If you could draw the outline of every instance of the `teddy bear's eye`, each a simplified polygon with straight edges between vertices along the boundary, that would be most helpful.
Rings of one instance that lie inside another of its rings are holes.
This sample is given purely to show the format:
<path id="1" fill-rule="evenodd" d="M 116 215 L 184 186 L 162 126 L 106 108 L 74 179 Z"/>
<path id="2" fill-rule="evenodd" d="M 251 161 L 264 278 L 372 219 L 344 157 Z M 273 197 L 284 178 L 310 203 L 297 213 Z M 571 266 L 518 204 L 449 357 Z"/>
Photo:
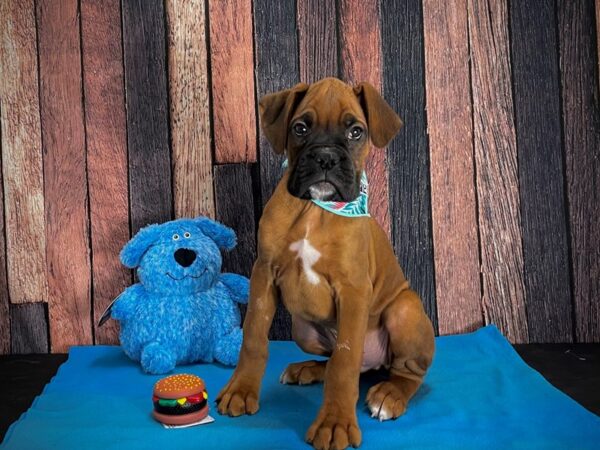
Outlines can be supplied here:
<path id="1" fill-rule="evenodd" d="M 185 238 L 190 238 L 191 236 L 192 235 L 188 232 L 185 232 L 184 235 Z"/>
<path id="2" fill-rule="evenodd" d="M 172 239 L 176 241 L 177 240 L 179 240 L 180 236 L 178 234 L 174 234 L 172 237 Z"/>

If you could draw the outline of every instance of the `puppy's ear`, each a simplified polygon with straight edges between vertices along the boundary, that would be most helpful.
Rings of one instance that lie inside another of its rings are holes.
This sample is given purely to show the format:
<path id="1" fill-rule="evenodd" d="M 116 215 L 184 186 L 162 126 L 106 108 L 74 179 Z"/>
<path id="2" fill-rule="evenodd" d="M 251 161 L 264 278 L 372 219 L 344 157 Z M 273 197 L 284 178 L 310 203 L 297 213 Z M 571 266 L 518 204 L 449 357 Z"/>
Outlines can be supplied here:
<path id="1" fill-rule="evenodd" d="M 367 122 L 369 130 L 369 134 L 372 142 L 376 147 L 381 148 L 385 147 L 397 133 L 403 124 L 400 118 L 372 85 L 366 82 L 362 82 L 354 88 L 354 94 L 358 97 L 367 118 Z"/>
<path id="2" fill-rule="evenodd" d="M 301 101 L 309 87 L 306 83 L 300 83 L 290 89 L 281 91 L 263 96 L 260 100 L 259 105 L 259 109 L 262 129 L 276 153 L 281 154 L 286 149 L 289 121 L 297 105 Z"/>
<path id="3" fill-rule="evenodd" d="M 140 229 L 137 233 L 123 248 L 120 253 L 120 259 L 123 265 L 132 269 L 138 267 L 143 256 L 150 246 L 155 243 L 159 236 L 161 231 L 161 226 L 157 224 L 152 224 Z"/>
<path id="4" fill-rule="evenodd" d="M 194 220 L 195 225 L 199 228 L 202 233 L 214 241 L 220 249 L 229 250 L 233 249 L 236 245 L 237 241 L 235 233 L 232 229 L 205 217 L 199 217 Z"/>

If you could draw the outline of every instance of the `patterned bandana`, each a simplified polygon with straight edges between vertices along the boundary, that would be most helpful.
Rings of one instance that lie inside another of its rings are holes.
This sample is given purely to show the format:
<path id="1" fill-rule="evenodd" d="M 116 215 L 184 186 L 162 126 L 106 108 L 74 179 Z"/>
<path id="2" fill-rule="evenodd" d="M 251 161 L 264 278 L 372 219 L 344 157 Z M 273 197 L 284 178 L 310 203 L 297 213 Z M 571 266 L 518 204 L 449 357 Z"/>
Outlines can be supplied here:
<path id="1" fill-rule="evenodd" d="M 323 201 L 321 200 L 311 199 L 311 201 L 320 207 L 332 213 L 347 217 L 361 217 L 366 216 L 370 217 L 368 210 L 368 179 L 364 170 L 361 175 L 359 194 L 357 198 L 349 202 Z M 289 160 L 285 159 L 282 167 L 287 168 Z"/>

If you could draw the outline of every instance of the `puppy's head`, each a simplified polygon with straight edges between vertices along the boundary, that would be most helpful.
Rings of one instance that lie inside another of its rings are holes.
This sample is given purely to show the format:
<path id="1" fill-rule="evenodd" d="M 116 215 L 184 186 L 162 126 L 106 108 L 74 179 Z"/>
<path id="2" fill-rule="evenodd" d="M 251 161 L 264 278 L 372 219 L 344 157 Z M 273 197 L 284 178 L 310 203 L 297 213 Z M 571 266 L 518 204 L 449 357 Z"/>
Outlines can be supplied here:
<path id="1" fill-rule="evenodd" d="M 260 114 L 263 131 L 277 154 L 287 150 L 290 172 L 287 186 L 290 193 L 299 198 L 350 202 L 359 195 L 359 181 L 369 149 L 369 138 L 376 147 L 385 147 L 402 126 L 401 120 L 374 88 L 369 83 L 361 83 L 354 88 L 335 78 L 327 78 L 311 85 L 301 83 L 290 89 L 267 95 L 260 100 Z"/>

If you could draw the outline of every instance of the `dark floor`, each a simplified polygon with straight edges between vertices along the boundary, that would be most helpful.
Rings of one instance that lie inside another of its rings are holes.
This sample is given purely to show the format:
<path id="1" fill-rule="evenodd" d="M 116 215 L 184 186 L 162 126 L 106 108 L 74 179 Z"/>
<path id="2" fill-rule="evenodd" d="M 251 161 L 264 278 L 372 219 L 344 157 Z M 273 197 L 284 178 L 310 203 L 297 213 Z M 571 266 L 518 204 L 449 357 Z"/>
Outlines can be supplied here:
<path id="1" fill-rule="evenodd" d="M 545 376 L 547 380 L 594 413 L 600 415 L 600 344 L 529 344 L 515 346 L 516 350 L 527 363 Z M 40 393 L 47 382 L 53 377 L 61 363 L 68 357 L 63 354 L 45 355 L 9 356 L 0 356 L 0 396 L 3 400 L 0 404 L 0 442 L 12 422 L 28 409 L 35 397 Z"/>

